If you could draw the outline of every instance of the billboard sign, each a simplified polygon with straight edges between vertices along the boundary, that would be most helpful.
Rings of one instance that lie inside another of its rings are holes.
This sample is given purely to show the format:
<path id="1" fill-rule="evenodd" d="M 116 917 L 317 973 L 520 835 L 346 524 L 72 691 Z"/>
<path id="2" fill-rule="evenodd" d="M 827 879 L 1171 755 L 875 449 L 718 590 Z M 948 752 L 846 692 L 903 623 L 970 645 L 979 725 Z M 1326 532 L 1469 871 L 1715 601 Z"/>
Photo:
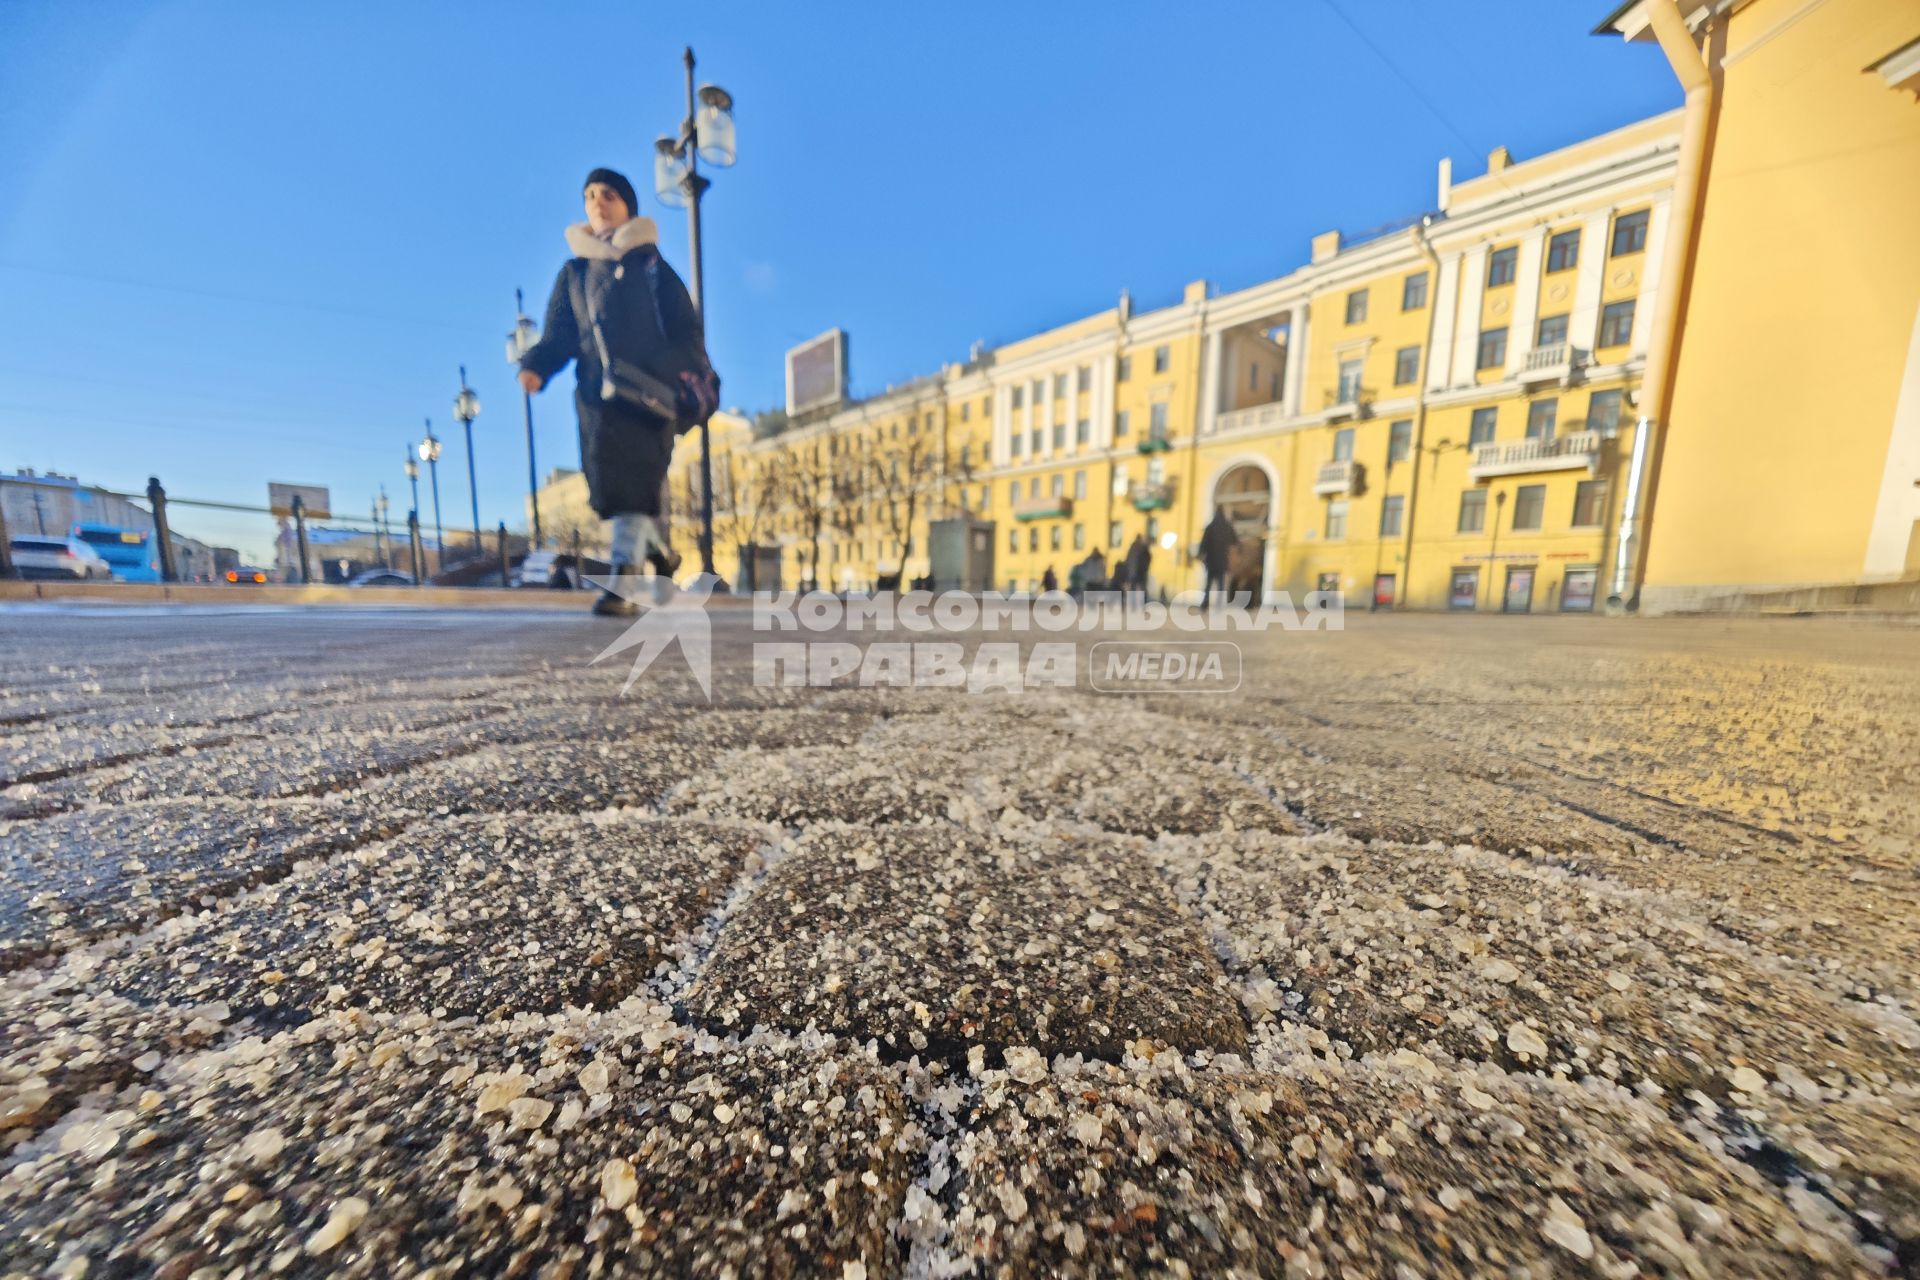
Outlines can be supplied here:
<path id="1" fill-rule="evenodd" d="M 847 336 L 844 331 L 836 328 L 789 350 L 786 356 L 786 393 L 788 415 L 797 415 L 823 406 L 836 405 L 845 400 L 847 388 Z"/>
<path id="2" fill-rule="evenodd" d="M 301 500 L 304 516 L 308 518 L 324 518 L 330 516 L 330 491 L 327 487 L 269 482 L 269 504 L 273 514 L 280 517 L 291 517 L 293 498 L 297 495 Z"/>

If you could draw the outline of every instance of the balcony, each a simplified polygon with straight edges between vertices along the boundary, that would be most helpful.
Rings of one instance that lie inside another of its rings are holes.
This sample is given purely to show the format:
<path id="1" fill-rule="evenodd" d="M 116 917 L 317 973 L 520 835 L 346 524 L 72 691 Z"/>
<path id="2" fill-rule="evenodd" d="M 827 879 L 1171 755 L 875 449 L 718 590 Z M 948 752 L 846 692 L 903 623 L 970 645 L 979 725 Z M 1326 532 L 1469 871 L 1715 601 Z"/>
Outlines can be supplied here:
<path id="1" fill-rule="evenodd" d="M 1276 429 L 1287 419 L 1284 402 L 1277 401 L 1222 413 L 1216 416 L 1214 434 L 1222 434 L 1241 430 L 1259 428 Z"/>
<path id="2" fill-rule="evenodd" d="M 1129 484 L 1128 494 L 1129 500 L 1134 509 L 1142 512 L 1164 510 L 1170 507 L 1174 497 L 1176 480 L 1169 478 L 1158 481 L 1136 481 Z"/>
<path id="3" fill-rule="evenodd" d="M 1324 496 L 1349 493 L 1353 487 L 1357 464 L 1351 460 L 1329 462 L 1321 465 L 1316 475 L 1314 490 L 1315 496 Z"/>
<path id="4" fill-rule="evenodd" d="M 1527 355 L 1517 376 L 1522 384 L 1540 384 L 1557 381 L 1564 385 L 1569 384 L 1589 360 L 1589 353 L 1565 342 L 1536 348 Z"/>
<path id="5" fill-rule="evenodd" d="M 1074 500 L 1064 495 L 1028 497 L 1016 501 L 1013 506 L 1014 520 L 1021 521 L 1071 517 Z"/>
<path id="6" fill-rule="evenodd" d="M 1143 436 L 1137 445 L 1137 452 L 1143 455 L 1165 452 L 1171 449 L 1171 443 L 1164 431 L 1150 431 L 1147 435 Z"/>
<path id="7" fill-rule="evenodd" d="M 1549 439 L 1532 439 L 1510 444 L 1487 444 L 1476 448 L 1468 468 L 1468 479 L 1475 481 L 1501 476 L 1578 469 L 1591 470 L 1597 459 L 1601 438 L 1599 432 L 1581 431 Z"/>

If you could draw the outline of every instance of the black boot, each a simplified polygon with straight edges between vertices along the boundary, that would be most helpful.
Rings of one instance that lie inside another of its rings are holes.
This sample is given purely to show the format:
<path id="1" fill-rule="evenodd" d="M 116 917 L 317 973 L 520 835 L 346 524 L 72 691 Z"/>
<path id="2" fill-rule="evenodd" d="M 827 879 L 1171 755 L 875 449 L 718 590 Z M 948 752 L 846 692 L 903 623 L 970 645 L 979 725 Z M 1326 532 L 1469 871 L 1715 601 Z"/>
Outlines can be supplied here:
<path id="1" fill-rule="evenodd" d="M 648 561 L 659 576 L 670 578 L 676 573 L 683 561 L 682 555 L 676 551 L 654 547 L 648 553 Z"/>
<path id="2" fill-rule="evenodd" d="M 624 598 L 612 591 L 603 589 L 601 597 L 595 602 L 592 611 L 595 615 L 606 616 L 627 617 L 636 616 L 639 611 L 638 604 L 634 601 Z M 631 575 L 631 566 L 616 565 L 612 567 L 610 577 L 616 582 Z"/>

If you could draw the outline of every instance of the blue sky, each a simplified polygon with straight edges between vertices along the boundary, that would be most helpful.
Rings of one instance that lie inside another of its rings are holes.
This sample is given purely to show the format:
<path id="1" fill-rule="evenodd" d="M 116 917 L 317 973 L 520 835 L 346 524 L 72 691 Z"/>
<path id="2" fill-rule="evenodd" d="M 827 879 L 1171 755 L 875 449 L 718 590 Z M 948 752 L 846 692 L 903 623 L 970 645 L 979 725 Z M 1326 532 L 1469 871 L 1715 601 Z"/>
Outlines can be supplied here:
<path id="1" fill-rule="evenodd" d="M 1428 209 L 1440 155 L 1471 177 L 1497 144 L 1524 158 L 1679 104 L 1658 54 L 1587 34 L 1609 6 L 1600 0 L 1288 0 L 1265 4 L 682 4 L 329 3 L 300 7 L 221 0 L 8 0 L 0 6 L 0 471 L 28 465 L 129 489 L 158 473 L 174 494 L 259 503 L 269 478 L 331 485 L 337 507 L 361 512 L 381 482 L 403 512 L 402 452 L 429 415 L 449 445 L 442 489 L 450 525 L 465 524 L 465 455 L 448 408 L 464 362 L 486 410 L 475 426 L 482 524 L 521 524 L 526 467 L 519 401 L 503 351 L 516 286 L 543 304 L 587 169 L 609 163 L 633 177 L 672 261 L 685 265 L 686 216 L 650 199 L 650 142 L 683 114 L 682 45 L 738 102 L 740 163 L 716 175 L 705 218 L 710 343 L 728 404 L 759 410 L 781 400 L 783 350 L 834 324 L 850 330 L 855 390 L 866 393 L 962 357 L 971 341 L 1005 342 L 1107 306 L 1127 287 L 1143 307 L 1171 302 L 1190 278 L 1234 288 L 1293 269 L 1319 230 L 1362 230 Z M 535 400 L 540 466 L 578 465 L 569 387 Z M 260 545 L 255 525 L 181 512 L 190 532 Z"/>

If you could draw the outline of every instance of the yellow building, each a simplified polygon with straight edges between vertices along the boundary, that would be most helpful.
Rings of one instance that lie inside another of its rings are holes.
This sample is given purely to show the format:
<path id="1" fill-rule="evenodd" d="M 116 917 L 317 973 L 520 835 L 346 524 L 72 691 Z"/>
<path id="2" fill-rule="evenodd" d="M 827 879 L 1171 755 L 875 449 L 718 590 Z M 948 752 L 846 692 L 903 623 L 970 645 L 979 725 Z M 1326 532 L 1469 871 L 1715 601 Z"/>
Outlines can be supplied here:
<path id="1" fill-rule="evenodd" d="M 1612 13 L 1600 30 L 1659 45 L 1688 95 L 1688 136 L 1674 203 L 1698 214 L 1682 220 L 1670 255 L 1677 283 L 1692 269 L 1656 337 L 1643 412 L 1653 425 L 1642 467 L 1642 536 L 1617 566 L 1619 592 L 1652 610 L 1686 607 L 1745 590 L 1920 578 L 1920 115 L 1920 0 L 1635 0 Z"/>

